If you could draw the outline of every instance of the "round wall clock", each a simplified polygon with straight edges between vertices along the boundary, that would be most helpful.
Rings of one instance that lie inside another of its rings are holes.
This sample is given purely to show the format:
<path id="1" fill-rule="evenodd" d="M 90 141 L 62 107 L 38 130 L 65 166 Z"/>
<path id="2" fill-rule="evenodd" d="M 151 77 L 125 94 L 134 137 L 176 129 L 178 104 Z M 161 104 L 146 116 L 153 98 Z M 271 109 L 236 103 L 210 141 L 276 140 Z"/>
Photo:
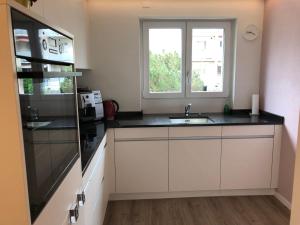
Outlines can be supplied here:
<path id="1" fill-rule="evenodd" d="M 258 27 L 254 25 L 250 25 L 248 26 L 247 26 L 243 34 L 244 39 L 249 40 L 247 41 L 252 41 L 256 39 L 257 39 L 257 36 L 258 38 L 260 32 L 259 31 Z"/>

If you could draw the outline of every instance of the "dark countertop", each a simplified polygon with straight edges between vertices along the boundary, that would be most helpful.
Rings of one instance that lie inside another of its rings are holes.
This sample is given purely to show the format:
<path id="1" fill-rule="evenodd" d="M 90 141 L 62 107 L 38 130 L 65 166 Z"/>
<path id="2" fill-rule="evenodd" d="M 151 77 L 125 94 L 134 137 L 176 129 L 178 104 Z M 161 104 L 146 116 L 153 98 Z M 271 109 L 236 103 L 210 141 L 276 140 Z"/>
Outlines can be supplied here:
<path id="1" fill-rule="evenodd" d="M 205 113 L 200 115 L 207 116 L 212 120 L 206 123 L 195 123 L 173 122 L 168 118 L 171 116 L 179 116 L 183 114 L 148 114 L 142 115 L 142 113 L 132 113 L 126 117 L 125 113 L 114 121 L 107 121 L 107 128 L 116 128 L 151 127 L 160 127 L 183 126 L 217 126 L 240 125 L 266 125 L 283 124 L 285 118 L 269 113 L 265 112 L 261 112 L 259 116 L 250 116 L 250 111 L 246 110 L 233 111 L 230 115 L 225 115 L 222 113 Z"/>
<path id="2" fill-rule="evenodd" d="M 83 174 L 84 174 L 95 154 L 105 135 L 106 129 L 105 123 L 101 121 L 96 121 L 98 122 L 92 122 L 80 123 L 80 137 L 81 153 L 81 157 Z"/>
<path id="3" fill-rule="evenodd" d="M 83 175 L 88 167 L 105 135 L 107 128 L 123 128 L 146 127 L 161 127 L 184 126 L 217 126 L 240 125 L 268 125 L 283 124 L 285 118 L 266 112 L 261 112 L 259 116 L 251 117 L 248 110 L 244 111 L 234 111 L 229 115 L 225 115 L 222 113 L 206 113 L 201 115 L 207 116 L 212 120 L 207 123 L 196 123 L 192 124 L 180 123 L 172 123 L 169 118 L 171 116 L 179 116 L 182 114 L 147 114 L 143 115 L 142 112 L 126 113 L 120 113 L 115 121 L 104 121 L 80 123 L 81 156 L 83 171 Z"/>

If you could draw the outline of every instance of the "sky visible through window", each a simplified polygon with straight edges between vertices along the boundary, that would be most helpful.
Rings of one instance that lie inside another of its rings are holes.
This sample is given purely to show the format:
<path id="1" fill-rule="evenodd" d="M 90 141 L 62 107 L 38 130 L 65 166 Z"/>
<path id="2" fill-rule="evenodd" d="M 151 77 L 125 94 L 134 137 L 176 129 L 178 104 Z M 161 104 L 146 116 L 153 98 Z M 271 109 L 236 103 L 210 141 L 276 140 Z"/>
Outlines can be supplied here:
<path id="1" fill-rule="evenodd" d="M 156 54 L 160 54 L 164 51 L 165 52 L 176 52 L 181 55 L 182 49 L 182 30 L 180 29 L 150 29 L 149 32 L 149 48 L 151 52 Z"/>

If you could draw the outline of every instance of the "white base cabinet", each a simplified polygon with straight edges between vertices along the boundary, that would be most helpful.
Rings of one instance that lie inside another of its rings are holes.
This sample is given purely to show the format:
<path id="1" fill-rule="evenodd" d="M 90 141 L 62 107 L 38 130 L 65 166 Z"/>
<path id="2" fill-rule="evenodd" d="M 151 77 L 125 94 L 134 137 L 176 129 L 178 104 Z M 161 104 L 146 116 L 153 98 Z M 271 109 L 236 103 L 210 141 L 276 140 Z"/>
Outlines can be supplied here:
<path id="1" fill-rule="evenodd" d="M 207 126 L 156 128 L 125 128 L 115 129 L 115 156 L 116 178 L 116 195 L 125 196 L 151 196 L 151 192 L 157 195 L 169 193 L 170 197 L 177 193 L 215 191 L 222 192 L 247 190 L 251 193 L 256 190 L 270 190 L 278 187 L 278 173 L 279 163 L 281 130 L 279 125 L 247 125 L 243 126 Z"/>
<path id="2" fill-rule="evenodd" d="M 84 225 L 101 225 L 104 219 L 106 208 L 108 200 L 109 191 L 106 190 L 106 179 L 105 174 L 108 173 L 104 170 L 108 167 L 106 167 L 107 157 L 108 157 L 106 145 L 106 137 L 105 137 L 99 147 L 89 167 L 84 176 L 84 192 L 86 197 L 86 201 L 84 207 Z"/>
<path id="3" fill-rule="evenodd" d="M 273 138 L 250 138 L 248 139 L 226 139 L 222 141 L 222 155 L 221 178 L 221 189 L 256 189 L 271 188 L 272 166 Z"/>
<path id="4" fill-rule="evenodd" d="M 78 161 L 61 186 L 55 194 L 44 211 L 33 225 L 69 225 L 68 211 L 76 196 L 83 186 L 86 197 L 85 205 L 81 207 L 78 225 L 102 225 L 104 220 L 107 205 L 110 194 L 114 194 L 113 198 L 118 200 L 118 195 L 126 199 L 136 199 L 125 196 L 136 196 L 137 199 L 150 198 L 154 196 L 167 197 L 194 196 L 193 193 L 201 193 L 208 196 L 211 192 L 215 195 L 234 195 L 240 193 L 258 193 L 260 189 L 264 193 L 270 193 L 277 185 L 278 170 L 279 164 L 280 146 L 276 146 L 280 143 L 281 130 L 279 126 L 236 126 L 216 127 L 131 128 L 125 129 L 111 129 L 107 131 L 108 137 L 105 136 L 82 179 L 80 165 Z"/>
<path id="5" fill-rule="evenodd" d="M 220 171 L 221 149 L 221 139 L 217 140 L 172 140 L 169 142 L 170 154 L 170 177 L 169 179 L 170 191 L 186 191 L 209 190 L 216 190 L 220 188 Z"/>
<path id="6" fill-rule="evenodd" d="M 116 175 L 116 193 L 136 193 L 159 192 L 168 192 L 168 141 L 124 141 L 124 142 L 115 142 L 115 153 Z"/>
<path id="7" fill-rule="evenodd" d="M 79 192 L 80 194 L 81 182 L 81 171 L 80 160 L 77 160 L 73 167 L 63 181 L 60 186 L 51 198 L 47 205 L 43 210 L 34 223 L 34 225 L 60 225 L 69 224 L 69 211 L 72 204 L 76 204 L 76 197 Z M 85 225 L 81 219 L 83 215 L 79 215 L 80 219 L 76 225 Z"/>

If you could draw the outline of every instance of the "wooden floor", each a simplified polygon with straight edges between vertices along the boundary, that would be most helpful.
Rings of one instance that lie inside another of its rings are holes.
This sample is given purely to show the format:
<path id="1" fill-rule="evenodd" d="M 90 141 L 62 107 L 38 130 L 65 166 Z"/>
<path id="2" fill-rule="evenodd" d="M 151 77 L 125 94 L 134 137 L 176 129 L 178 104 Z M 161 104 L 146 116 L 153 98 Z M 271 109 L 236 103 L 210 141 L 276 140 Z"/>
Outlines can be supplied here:
<path id="1" fill-rule="evenodd" d="M 109 203 L 105 218 L 104 225 L 288 225 L 290 214 L 288 209 L 286 208 L 272 196 L 252 196 L 250 197 L 217 197 L 195 198 L 173 199 L 146 200 L 128 201 L 115 201 Z"/>

